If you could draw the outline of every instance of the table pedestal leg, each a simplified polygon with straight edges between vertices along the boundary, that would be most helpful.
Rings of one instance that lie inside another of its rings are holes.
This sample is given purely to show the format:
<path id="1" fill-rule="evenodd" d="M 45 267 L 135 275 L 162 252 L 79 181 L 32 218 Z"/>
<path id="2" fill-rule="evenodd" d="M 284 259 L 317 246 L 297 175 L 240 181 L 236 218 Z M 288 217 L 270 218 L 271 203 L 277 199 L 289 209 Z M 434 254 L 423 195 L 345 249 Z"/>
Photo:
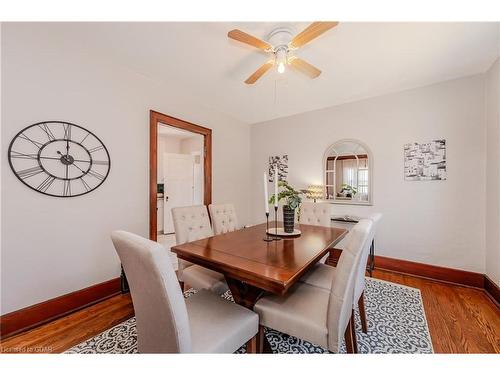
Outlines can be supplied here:
<path id="1" fill-rule="evenodd" d="M 236 303 L 245 307 L 252 310 L 256 302 L 260 298 L 264 291 L 261 289 L 238 280 L 226 277 L 226 281 L 232 294 L 233 298 Z"/>

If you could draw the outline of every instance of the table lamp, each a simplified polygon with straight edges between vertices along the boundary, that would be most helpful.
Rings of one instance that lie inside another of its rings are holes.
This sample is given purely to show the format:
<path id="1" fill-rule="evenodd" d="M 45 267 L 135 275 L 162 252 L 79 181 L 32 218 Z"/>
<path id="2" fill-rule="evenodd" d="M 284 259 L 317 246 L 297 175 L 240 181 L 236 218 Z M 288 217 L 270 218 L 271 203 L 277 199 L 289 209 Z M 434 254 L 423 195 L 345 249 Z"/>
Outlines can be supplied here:
<path id="1" fill-rule="evenodd" d="M 308 199 L 312 199 L 315 203 L 317 199 L 323 199 L 324 197 L 324 186 L 322 185 L 309 185 L 306 191 L 306 196 Z"/>

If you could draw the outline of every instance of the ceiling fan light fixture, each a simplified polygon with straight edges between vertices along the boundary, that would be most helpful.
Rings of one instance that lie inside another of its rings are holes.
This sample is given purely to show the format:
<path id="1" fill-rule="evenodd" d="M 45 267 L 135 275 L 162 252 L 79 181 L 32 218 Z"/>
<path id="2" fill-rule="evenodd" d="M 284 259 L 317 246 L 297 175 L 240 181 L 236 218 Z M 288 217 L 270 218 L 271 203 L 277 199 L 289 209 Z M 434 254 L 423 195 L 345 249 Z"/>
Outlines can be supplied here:
<path id="1" fill-rule="evenodd" d="M 288 62 L 287 59 L 287 51 L 288 53 L 286 46 L 280 46 L 282 47 L 278 47 L 275 53 L 275 62 L 277 66 L 277 72 L 281 74 L 285 72 L 285 67 Z"/>
<path id="2" fill-rule="evenodd" d="M 277 69 L 278 73 L 282 74 L 283 73 L 285 72 L 285 64 L 282 62 L 281 61 L 278 65 Z"/>

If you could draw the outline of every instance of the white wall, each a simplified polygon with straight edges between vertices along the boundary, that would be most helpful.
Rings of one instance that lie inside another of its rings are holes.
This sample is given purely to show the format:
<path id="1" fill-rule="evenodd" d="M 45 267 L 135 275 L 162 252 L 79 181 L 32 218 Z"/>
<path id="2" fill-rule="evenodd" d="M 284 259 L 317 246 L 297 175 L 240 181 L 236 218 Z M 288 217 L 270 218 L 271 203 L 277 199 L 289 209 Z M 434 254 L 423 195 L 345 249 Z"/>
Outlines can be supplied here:
<path id="1" fill-rule="evenodd" d="M 384 216 L 377 235 L 377 254 L 390 257 L 479 272 L 484 272 L 485 246 L 485 147 L 484 106 L 484 77 L 480 75 L 310 112 L 253 125 L 251 129 L 253 216 L 255 222 L 263 222 L 262 185 L 262 172 L 267 168 L 267 158 L 271 155 L 289 154 L 289 182 L 297 188 L 304 188 L 313 183 L 322 183 L 322 157 L 328 146 L 340 139 L 349 138 L 359 139 L 370 147 L 374 157 L 374 206 L 332 205 L 334 212 L 355 214 L 362 216 L 372 212 L 381 212 Z M 421 142 L 445 137 L 447 144 L 447 165 L 448 179 L 444 181 L 410 182 L 403 179 L 403 145 L 408 142 Z"/>
<path id="2" fill-rule="evenodd" d="M 190 154 L 192 152 L 201 152 L 203 149 L 203 139 L 200 135 L 199 137 L 194 137 L 183 139 L 180 144 L 180 148 L 182 153 L 186 154 Z"/>
<path id="3" fill-rule="evenodd" d="M 3 24 L 2 29 L 1 136 L 2 197 L 1 274 L 1 315 L 6 313 L 119 276 L 119 262 L 109 238 L 110 232 L 115 229 L 125 229 L 144 236 L 148 236 L 149 110 L 153 109 L 213 129 L 213 201 L 233 201 L 243 222 L 248 220 L 249 204 L 248 200 L 250 135 L 248 126 L 226 116 L 194 103 L 187 93 L 165 90 L 165 83 L 152 81 L 117 64 L 87 54 L 64 35 L 55 36 L 45 31 L 43 24 Z M 83 126 L 94 132 L 107 145 L 111 158 L 111 170 L 107 180 L 96 190 L 87 195 L 66 199 L 50 197 L 37 193 L 20 183 L 10 169 L 6 158 L 8 143 L 19 130 L 35 122 L 49 119 L 66 120 Z"/>
<path id="4" fill-rule="evenodd" d="M 163 183 L 164 177 L 164 173 L 163 166 L 164 156 L 163 158 L 164 153 L 181 153 L 181 139 L 175 137 L 164 135 L 158 135 L 157 150 L 157 183 Z"/>
<path id="5" fill-rule="evenodd" d="M 487 201 L 486 208 L 486 273 L 488 277 L 498 285 L 500 285 L 500 108 L 500 60 L 497 60 L 486 74 L 486 138 L 487 146 L 486 183 L 486 197 Z"/>

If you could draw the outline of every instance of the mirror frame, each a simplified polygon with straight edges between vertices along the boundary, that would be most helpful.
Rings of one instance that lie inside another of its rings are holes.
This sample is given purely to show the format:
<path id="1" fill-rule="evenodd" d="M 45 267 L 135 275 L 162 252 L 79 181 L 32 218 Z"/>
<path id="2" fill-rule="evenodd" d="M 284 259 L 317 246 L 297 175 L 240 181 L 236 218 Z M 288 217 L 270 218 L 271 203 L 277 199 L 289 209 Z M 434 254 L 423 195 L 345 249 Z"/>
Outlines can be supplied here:
<path id="1" fill-rule="evenodd" d="M 323 157 L 322 166 L 324 193 L 325 198 L 324 201 L 330 203 L 334 204 L 349 205 L 362 205 L 369 206 L 373 205 L 373 166 L 374 164 L 373 159 L 373 155 L 369 147 L 363 142 L 356 139 L 346 138 L 337 141 L 330 145 L 326 150 Z M 346 142 L 356 143 L 363 147 L 366 151 L 368 158 L 368 186 L 369 190 L 368 195 L 368 201 L 350 201 L 331 199 L 326 199 L 326 161 L 335 145 L 341 144 Z"/>

